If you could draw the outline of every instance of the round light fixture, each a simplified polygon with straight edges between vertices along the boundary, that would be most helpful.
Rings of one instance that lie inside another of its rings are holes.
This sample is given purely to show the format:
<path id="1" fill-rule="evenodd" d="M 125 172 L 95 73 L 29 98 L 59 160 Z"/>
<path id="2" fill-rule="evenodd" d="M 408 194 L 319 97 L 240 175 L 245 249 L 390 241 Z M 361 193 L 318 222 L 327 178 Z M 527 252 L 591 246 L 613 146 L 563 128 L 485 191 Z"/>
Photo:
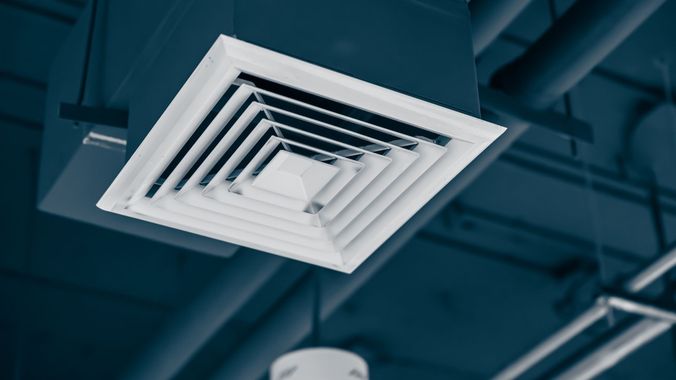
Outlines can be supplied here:
<path id="1" fill-rule="evenodd" d="M 273 362 L 270 369 L 270 380 L 368 380 L 368 366 L 365 360 L 359 356 L 351 352 L 333 348 L 318 347 L 299 350 L 288 353 L 282 356 Z"/>

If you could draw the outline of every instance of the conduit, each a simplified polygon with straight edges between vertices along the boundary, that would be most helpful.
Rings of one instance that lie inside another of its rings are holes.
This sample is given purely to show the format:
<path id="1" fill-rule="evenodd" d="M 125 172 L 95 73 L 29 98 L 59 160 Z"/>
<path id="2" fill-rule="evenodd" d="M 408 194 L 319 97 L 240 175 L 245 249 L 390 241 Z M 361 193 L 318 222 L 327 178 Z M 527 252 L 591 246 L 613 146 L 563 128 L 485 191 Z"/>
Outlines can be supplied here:
<path id="1" fill-rule="evenodd" d="M 493 81 L 496 86 L 535 108 L 548 107 L 576 84 L 663 4 L 666 0 L 588 0 L 576 2 L 521 56 L 498 72 Z"/>
<path id="2" fill-rule="evenodd" d="M 498 36 L 525 8 L 532 0 L 474 0 L 469 3 L 471 17 L 473 44 L 475 57 L 480 55 Z"/>

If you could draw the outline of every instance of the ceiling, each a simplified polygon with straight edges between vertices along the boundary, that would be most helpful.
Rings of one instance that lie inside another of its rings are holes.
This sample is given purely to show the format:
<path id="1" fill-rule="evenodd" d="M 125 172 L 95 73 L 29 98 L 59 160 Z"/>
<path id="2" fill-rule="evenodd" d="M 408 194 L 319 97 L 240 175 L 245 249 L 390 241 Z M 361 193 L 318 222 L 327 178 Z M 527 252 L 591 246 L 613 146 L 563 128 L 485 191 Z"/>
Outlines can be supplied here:
<path id="1" fill-rule="evenodd" d="M 373 379 L 481 379 L 489 377 L 590 305 L 599 284 L 608 284 L 640 267 L 658 254 L 660 246 L 648 195 L 653 182 L 632 171 L 625 146 L 645 148 L 643 139 L 627 139 L 627 134 L 654 108 L 665 102 L 665 80 L 655 60 L 671 60 L 669 88 L 676 88 L 675 1 L 668 1 L 557 104 L 555 110 L 591 124 L 595 135 L 595 143 L 571 145 L 571 140 L 541 128 L 530 128 L 508 151 L 410 241 L 391 260 L 321 325 L 322 343 L 358 351 L 369 360 Z M 4 215 L 0 220 L 3 244 L 0 260 L 0 377 L 20 379 L 69 379 L 114 378 L 122 375 L 166 322 L 190 304 L 214 277 L 230 265 L 230 260 L 182 249 L 37 211 L 35 205 L 43 121 L 47 87 L 50 66 L 86 5 L 84 0 L 0 0 L 0 160 L 6 181 L 0 190 Z M 287 262 L 282 275 L 272 278 L 220 329 L 176 377 L 181 379 L 208 378 L 287 297 L 304 277 L 305 264 Z M 489 85 L 493 72 L 525 51 L 574 1 L 535 0 L 476 60 L 479 83 Z M 676 335 L 671 331 L 654 340 L 602 376 L 606 379 L 676 379 Z M 676 172 L 658 172 L 658 191 L 667 243 L 676 242 Z M 676 160 L 673 150 L 660 153 Z"/>

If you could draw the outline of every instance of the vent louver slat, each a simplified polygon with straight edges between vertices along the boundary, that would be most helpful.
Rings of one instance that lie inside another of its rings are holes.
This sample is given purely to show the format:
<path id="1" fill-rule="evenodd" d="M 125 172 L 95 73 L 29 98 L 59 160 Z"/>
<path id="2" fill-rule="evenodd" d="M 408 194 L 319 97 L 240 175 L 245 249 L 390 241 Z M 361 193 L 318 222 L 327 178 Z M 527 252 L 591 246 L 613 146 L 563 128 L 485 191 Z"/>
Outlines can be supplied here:
<path id="1" fill-rule="evenodd" d="M 504 131 L 502 127 L 221 35 L 99 202 L 102 209 L 350 273 L 475 157 Z"/>

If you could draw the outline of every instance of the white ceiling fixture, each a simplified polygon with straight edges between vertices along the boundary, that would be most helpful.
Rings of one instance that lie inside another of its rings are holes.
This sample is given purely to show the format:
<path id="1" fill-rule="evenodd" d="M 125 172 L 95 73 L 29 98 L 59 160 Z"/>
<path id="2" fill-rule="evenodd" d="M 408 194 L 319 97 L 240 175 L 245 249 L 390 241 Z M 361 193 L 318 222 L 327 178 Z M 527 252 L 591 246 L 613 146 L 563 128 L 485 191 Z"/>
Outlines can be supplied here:
<path id="1" fill-rule="evenodd" d="M 503 132 L 504 128 L 458 112 L 226 36 L 220 36 L 97 204 L 101 209 L 349 273 L 355 269 Z"/>
<path id="2" fill-rule="evenodd" d="M 274 361 L 270 368 L 270 380 L 368 380 L 368 366 L 365 360 L 353 353 L 348 351 L 332 348 L 316 347 L 294 351 L 286 354 Z"/>

